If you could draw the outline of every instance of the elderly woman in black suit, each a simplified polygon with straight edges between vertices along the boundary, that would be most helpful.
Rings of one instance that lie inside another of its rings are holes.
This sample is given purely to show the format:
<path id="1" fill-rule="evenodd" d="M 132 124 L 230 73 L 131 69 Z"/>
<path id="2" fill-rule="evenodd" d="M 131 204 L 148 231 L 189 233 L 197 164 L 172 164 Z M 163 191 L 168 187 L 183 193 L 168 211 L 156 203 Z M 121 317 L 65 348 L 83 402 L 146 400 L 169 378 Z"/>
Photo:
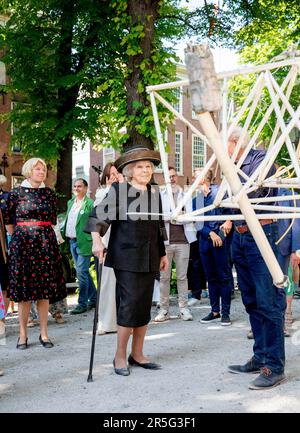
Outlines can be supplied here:
<path id="1" fill-rule="evenodd" d="M 117 332 L 117 348 L 113 362 L 115 373 L 127 377 L 130 373 L 127 363 L 127 346 L 132 328 L 132 346 L 128 361 L 129 365 L 134 365 L 148 369 L 159 369 L 160 365 L 149 361 L 143 354 L 144 339 L 151 316 L 152 297 L 155 277 L 157 271 L 166 269 L 168 263 L 165 251 L 163 235 L 163 224 L 161 216 L 161 203 L 159 191 L 150 184 L 155 164 L 159 164 L 160 160 L 159 153 L 145 148 L 132 147 L 115 162 L 115 167 L 125 175 L 127 182 L 112 185 L 105 199 L 95 208 L 86 230 L 92 232 L 93 240 L 93 253 L 98 256 L 101 264 L 104 257 L 104 247 L 96 233 L 102 234 L 105 226 L 111 225 L 111 233 L 104 265 L 114 269 L 116 280 Z"/>

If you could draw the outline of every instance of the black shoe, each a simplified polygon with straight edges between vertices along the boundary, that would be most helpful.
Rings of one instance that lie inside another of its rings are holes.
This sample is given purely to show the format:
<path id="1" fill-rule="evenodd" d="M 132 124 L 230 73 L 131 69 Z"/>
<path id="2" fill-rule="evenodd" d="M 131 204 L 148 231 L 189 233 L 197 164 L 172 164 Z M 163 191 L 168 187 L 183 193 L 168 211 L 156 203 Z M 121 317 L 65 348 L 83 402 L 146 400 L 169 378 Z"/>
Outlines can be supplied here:
<path id="1" fill-rule="evenodd" d="M 113 363 L 114 371 L 117 375 L 128 376 L 130 375 L 130 371 L 129 368 L 125 367 L 127 368 L 116 368 L 115 365 L 115 360 L 113 360 Z"/>
<path id="2" fill-rule="evenodd" d="M 277 374 L 273 372 L 268 368 L 267 367 L 263 367 L 259 376 L 249 385 L 249 389 L 258 390 L 263 390 L 272 388 L 286 381 L 286 377 L 284 373 L 280 374 Z"/>
<path id="3" fill-rule="evenodd" d="M 46 348 L 51 348 L 55 345 L 49 340 L 42 340 L 41 335 L 39 336 L 39 340 L 42 346 Z"/>
<path id="4" fill-rule="evenodd" d="M 132 356 L 133 355 L 129 355 L 128 359 L 128 363 L 131 365 L 135 365 L 146 369 L 150 369 L 157 370 L 162 368 L 160 364 L 155 363 L 151 362 L 141 363 L 137 362 Z"/>
<path id="5" fill-rule="evenodd" d="M 202 323 L 206 323 L 216 320 L 220 319 L 220 313 L 215 314 L 212 312 L 209 313 L 209 314 L 199 321 Z"/>
<path id="6" fill-rule="evenodd" d="M 294 293 L 294 297 L 296 297 L 300 298 L 300 290 L 295 290 Z"/>
<path id="7" fill-rule="evenodd" d="M 90 302 L 92 303 L 88 303 L 87 308 L 88 311 L 93 309 L 96 308 L 96 303 L 94 302 Z"/>
<path id="8" fill-rule="evenodd" d="M 262 366 L 261 364 L 257 363 L 253 357 L 245 364 L 243 365 L 229 365 L 228 369 L 229 369 L 230 372 L 235 374 L 246 373 L 259 373 Z"/>
<path id="9" fill-rule="evenodd" d="M 232 323 L 230 319 L 230 316 L 228 315 L 222 315 L 221 320 L 221 325 L 224 326 L 230 326 Z"/>
<path id="10" fill-rule="evenodd" d="M 24 350 L 28 348 L 28 339 L 27 337 L 25 343 L 21 344 L 19 344 L 20 339 L 19 337 L 17 343 L 16 347 L 17 349 Z"/>

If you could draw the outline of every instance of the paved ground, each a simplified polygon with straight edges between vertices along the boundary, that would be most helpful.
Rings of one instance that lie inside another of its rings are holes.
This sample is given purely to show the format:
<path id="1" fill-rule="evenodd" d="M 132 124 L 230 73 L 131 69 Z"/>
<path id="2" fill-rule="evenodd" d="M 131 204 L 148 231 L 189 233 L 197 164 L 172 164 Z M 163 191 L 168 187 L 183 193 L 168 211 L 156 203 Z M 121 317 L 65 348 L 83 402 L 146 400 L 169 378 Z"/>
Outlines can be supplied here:
<path id="1" fill-rule="evenodd" d="M 153 360 L 162 364 L 164 369 L 157 371 L 148 371 L 135 367 L 129 377 L 121 377 L 114 374 L 112 366 L 116 338 L 115 334 L 97 336 L 93 383 L 87 383 L 91 341 L 93 312 L 77 316 L 68 315 L 66 325 L 56 325 L 51 317 L 49 323 L 50 335 L 56 346 L 51 349 L 45 349 L 38 343 L 39 329 L 35 327 L 29 330 L 30 349 L 21 352 L 15 349 L 18 331 L 17 319 L 8 317 L 6 344 L 0 342 L 0 366 L 5 369 L 5 376 L 0 378 L 0 412 L 102 412 L 123 413 L 134 412 L 149 413 L 166 412 L 188 413 L 194 412 L 300 412 L 300 300 L 294 300 L 293 309 L 294 318 L 299 321 L 294 324 L 293 337 L 286 339 L 287 368 L 288 382 L 269 391 L 254 391 L 248 389 L 248 383 L 255 377 L 246 375 L 234 375 L 226 371 L 227 364 L 245 362 L 251 355 L 253 341 L 247 340 L 248 322 L 238 292 L 232 304 L 232 313 L 233 325 L 229 327 L 221 327 L 219 323 L 207 325 L 199 323 L 199 319 L 209 311 L 209 305 L 207 299 L 193 309 L 194 321 L 185 323 L 176 317 L 177 311 L 176 304 L 172 306 L 172 318 L 167 322 L 159 324 L 151 323 L 145 345 L 145 352 Z M 157 313 L 153 307 L 153 316 Z"/>

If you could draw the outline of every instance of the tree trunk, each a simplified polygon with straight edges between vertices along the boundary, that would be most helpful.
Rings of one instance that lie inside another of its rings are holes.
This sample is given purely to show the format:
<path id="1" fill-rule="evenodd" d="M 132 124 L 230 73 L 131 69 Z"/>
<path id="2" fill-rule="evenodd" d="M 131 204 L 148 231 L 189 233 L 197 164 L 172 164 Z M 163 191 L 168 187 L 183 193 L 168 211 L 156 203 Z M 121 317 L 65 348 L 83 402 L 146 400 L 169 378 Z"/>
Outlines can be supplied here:
<path id="1" fill-rule="evenodd" d="M 73 141 L 72 137 L 67 137 L 62 144 L 63 146 L 60 152 L 60 158 L 57 163 L 57 172 L 56 191 L 58 195 L 58 204 L 57 204 L 59 212 L 66 212 L 67 202 L 71 197 L 72 185 L 72 159 Z"/>
<path id="2" fill-rule="evenodd" d="M 60 43 L 57 54 L 58 56 L 57 73 L 59 77 L 64 77 L 72 74 L 72 52 L 73 30 L 75 19 L 75 6 L 74 1 L 68 0 L 63 0 L 62 5 L 61 25 L 60 36 Z M 71 198 L 72 186 L 72 161 L 73 139 L 71 133 L 68 136 L 63 138 L 61 144 L 61 148 L 59 154 L 59 159 L 57 163 L 57 173 L 56 190 L 59 196 L 58 203 L 58 210 L 61 212 L 65 211 L 67 202 Z M 79 90 L 78 86 L 68 89 L 63 86 L 58 89 L 58 105 L 57 110 L 60 123 L 60 127 L 64 127 L 64 120 L 74 108 L 76 104 Z"/>
<path id="3" fill-rule="evenodd" d="M 140 45 L 142 52 L 129 58 L 128 65 L 128 70 L 133 72 L 126 78 L 125 83 L 127 94 L 127 105 L 128 115 L 136 115 L 137 109 L 133 104 L 134 101 L 138 101 L 143 108 L 149 105 L 146 92 L 138 93 L 138 83 L 143 81 L 143 77 L 140 65 L 143 60 L 148 59 L 150 63 L 150 69 L 152 62 L 151 57 L 152 53 L 155 28 L 155 23 L 158 16 L 158 11 L 160 0 L 143 0 L 145 1 L 128 0 L 128 6 L 127 11 L 132 21 L 132 25 L 143 24 L 145 36 L 140 41 Z M 130 137 L 125 146 L 137 145 L 145 146 L 153 150 L 154 145 L 151 139 L 140 134 L 136 129 L 136 124 L 133 120 L 131 125 L 127 131 Z"/>

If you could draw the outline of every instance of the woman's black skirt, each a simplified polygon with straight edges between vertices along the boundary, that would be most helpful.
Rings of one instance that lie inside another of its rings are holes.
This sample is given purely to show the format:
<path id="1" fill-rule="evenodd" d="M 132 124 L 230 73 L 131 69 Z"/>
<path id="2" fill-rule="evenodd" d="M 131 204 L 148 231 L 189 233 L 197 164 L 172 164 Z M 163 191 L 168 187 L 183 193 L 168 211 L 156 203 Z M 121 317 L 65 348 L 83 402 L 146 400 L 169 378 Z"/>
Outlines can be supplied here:
<path id="1" fill-rule="evenodd" d="M 116 296 L 117 318 L 117 325 L 125 327 L 139 327 L 147 325 L 151 319 L 151 311 L 154 283 L 156 272 L 135 272 L 123 271 L 114 269 L 116 280 Z"/>

